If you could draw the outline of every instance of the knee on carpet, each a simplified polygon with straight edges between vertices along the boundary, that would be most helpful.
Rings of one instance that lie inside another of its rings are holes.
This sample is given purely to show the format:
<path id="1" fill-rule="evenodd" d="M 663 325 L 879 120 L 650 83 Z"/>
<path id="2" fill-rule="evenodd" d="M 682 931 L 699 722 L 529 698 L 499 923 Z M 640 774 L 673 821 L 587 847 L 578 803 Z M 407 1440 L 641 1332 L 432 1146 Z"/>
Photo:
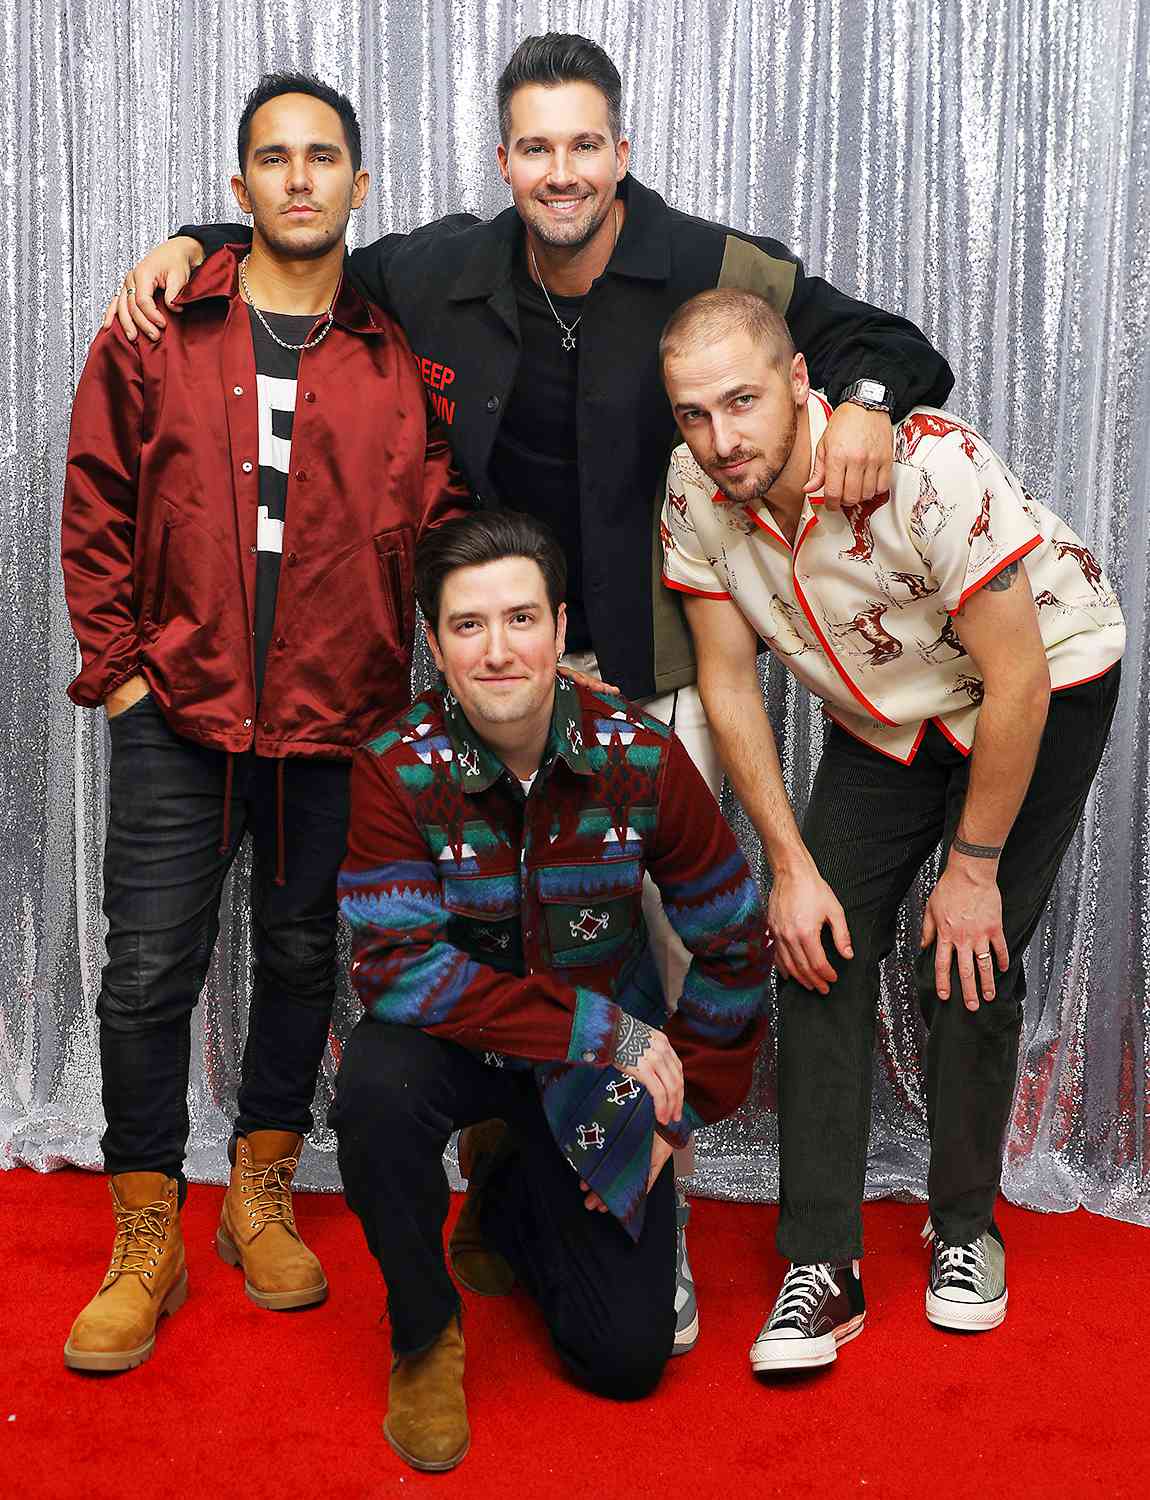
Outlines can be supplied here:
<path id="1" fill-rule="evenodd" d="M 670 1353 L 670 1333 L 662 1353 L 653 1348 L 649 1340 L 641 1345 L 607 1329 L 600 1336 L 591 1331 L 576 1340 L 568 1340 L 560 1352 L 568 1366 L 582 1383 L 598 1395 L 621 1401 L 640 1400 L 652 1393 L 660 1381 Z"/>

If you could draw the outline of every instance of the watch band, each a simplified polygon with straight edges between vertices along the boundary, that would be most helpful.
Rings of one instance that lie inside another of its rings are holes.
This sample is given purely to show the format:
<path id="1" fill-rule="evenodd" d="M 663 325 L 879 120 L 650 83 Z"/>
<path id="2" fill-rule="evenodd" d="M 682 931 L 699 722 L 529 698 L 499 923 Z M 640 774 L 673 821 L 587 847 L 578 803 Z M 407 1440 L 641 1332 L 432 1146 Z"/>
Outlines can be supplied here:
<path id="1" fill-rule="evenodd" d="M 842 394 L 841 401 L 861 405 L 864 409 L 892 413 L 893 399 L 890 389 L 880 381 L 863 377 L 853 382 L 846 387 Z"/>

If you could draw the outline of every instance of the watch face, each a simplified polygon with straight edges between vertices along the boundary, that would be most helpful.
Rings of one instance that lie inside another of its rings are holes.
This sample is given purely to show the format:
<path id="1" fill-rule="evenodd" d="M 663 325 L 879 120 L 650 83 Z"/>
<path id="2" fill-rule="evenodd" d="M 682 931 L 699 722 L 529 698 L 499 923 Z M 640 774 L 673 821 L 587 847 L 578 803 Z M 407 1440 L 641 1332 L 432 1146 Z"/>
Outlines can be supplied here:
<path id="1" fill-rule="evenodd" d="M 887 400 L 887 389 L 881 382 L 869 379 L 860 379 L 856 385 L 856 391 L 863 400 L 882 403 Z"/>

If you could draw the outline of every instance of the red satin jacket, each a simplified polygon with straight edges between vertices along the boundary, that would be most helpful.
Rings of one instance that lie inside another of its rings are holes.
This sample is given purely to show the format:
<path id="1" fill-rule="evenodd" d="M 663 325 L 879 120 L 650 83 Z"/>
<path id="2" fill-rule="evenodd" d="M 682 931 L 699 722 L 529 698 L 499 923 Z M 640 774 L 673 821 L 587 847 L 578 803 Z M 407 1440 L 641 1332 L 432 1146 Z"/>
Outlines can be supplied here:
<path id="1" fill-rule="evenodd" d="M 68 605 L 83 665 L 68 691 L 75 703 L 93 707 L 135 673 L 142 673 L 173 731 L 224 752 L 347 757 L 409 702 L 414 609 L 413 552 L 420 533 L 466 508 L 469 492 L 450 465 L 450 449 L 432 418 L 411 350 L 397 324 L 342 281 L 328 337 L 300 357 L 276 621 L 258 713 L 255 699 L 253 645 L 259 469 L 256 376 L 248 313 L 237 289 L 237 248 L 229 246 L 210 257 L 177 300 L 182 307 L 159 342 L 128 341 L 116 324 L 94 340 L 73 406 L 63 509 L 62 559 Z"/>

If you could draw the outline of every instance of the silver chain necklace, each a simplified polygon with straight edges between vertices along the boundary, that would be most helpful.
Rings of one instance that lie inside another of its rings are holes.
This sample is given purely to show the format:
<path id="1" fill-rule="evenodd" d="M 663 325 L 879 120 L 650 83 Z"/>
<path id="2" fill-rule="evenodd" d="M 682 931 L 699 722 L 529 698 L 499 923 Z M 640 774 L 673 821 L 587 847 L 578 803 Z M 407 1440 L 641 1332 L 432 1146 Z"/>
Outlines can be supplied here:
<path id="1" fill-rule="evenodd" d="M 564 350 L 573 351 L 576 347 L 575 331 L 583 317 L 583 312 L 569 325 L 559 317 L 538 267 L 534 251 L 529 238 L 528 248 L 531 265 L 535 277 L 543 292 L 552 315 L 563 333 L 562 346 Z M 613 205 L 614 238 L 612 254 L 617 243 L 619 231 L 618 220 L 618 206 L 616 201 Z"/>
<path id="2" fill-rule="evenodd" d="M 326 313 L 326 321 L 321 331 L 315 337 L 298 344 L 288 343 L 277 335 L 268 322 L 260 308 L 256 305 L 249 289 L 245 272 L 249 256 L 245 255 L 239 266 L 239 281 L 243 297 L 256 314 L 268 335 L 280 346 L 290 351 L 298 352 L 314 348 L 326 337 L 332 326 L 335 291 L 333 291 L 332 298 Z"/>

